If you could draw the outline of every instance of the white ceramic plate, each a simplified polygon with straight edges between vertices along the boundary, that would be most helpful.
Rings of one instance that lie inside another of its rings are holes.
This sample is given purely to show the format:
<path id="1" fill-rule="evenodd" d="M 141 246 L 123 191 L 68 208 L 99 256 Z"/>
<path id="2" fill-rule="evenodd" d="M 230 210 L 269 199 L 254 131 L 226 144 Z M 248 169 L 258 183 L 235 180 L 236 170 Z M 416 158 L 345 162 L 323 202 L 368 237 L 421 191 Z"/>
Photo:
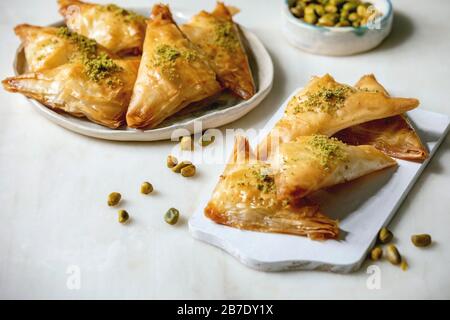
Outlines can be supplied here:
<path id="1" fill-rule="evenodd" d="M 201 122 L 203 130 L 219 127 L 241 118 L 261 103 L 270 91 L 272 87 L 274 72 L 272 60 L 266 49 L 257 36 L 243 27 L 241 28 L 245 38 L 251 66 L 257 88 L 256 94 L 249 101 L 244 101 L 225 94 L 215 103 L 191 113 L 181 112 L 168 119 L 157 128 L 149 130 L 141 130 L 126 128 L 114 130 L 98 125 L 87 120 L 73 117 L 68 114 L 55 112 L 42 104 L 32 99 L 28 99 L 39 113 L 51 121 L 67 129 L 83 135 L 109 140 L 126 141 L 153 141 L 170 139 L 173 131 L 177 129 L 185 129 L 194 134 L 194 122 Z M 27 66 L 22 46 L 17 52 L 14 67 L 16 75 L 22 74 Z M 173 10 L 177 22 L 182 23 L 189 19 L 189 15 Z M 137 8 L 133 10 L 147 16 L 150 8 Z M 62 25 L 63 21 L 52 25 Z"/>
<path id="2" fill-rule="evenodd" d="M 413 185 L 449 131 L 450 117 L 422 110 L 414 110 L 408 114 L 424 143 L 430 149 L 430 158 L 423 164 L 399 160 L 398 168 L 384 170 L 343 185 L 320 192 L 313 197 L 322 204 L 321 208 L 327 215 L 340 221 L 340 227 L 343 239 L 338 241 L 332 240 L 322 242 L 312 241 L 306 238 L 292 235 L 270 234 L 240 230 L 216 224 L 205 217 L 203 211 L 211 195 L 218 178 L 205 187 L 204 197 L 189 222 L 191 234 L 198 239 L 223 249 L 251 268 L 266 271 L 276 271 L 300 269 L 318 269 L 345 273 L 357 270 L 365 259 L 368 251 L 375 241 L 378 231 L 389 222 Z M 260 137 L 264 137 L 281 117 L 291 96 L 267 124 Z M 220 172 L 224 171 L 222 164 Z"/>

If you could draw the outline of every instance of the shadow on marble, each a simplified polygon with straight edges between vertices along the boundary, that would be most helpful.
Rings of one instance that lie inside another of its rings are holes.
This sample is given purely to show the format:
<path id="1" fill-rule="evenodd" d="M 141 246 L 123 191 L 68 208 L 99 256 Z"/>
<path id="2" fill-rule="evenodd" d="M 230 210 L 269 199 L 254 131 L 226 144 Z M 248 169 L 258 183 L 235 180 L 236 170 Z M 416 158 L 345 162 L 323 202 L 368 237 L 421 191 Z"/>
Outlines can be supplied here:
<path id="1" fill-rule="evenodd" d="M 392 178 L 397 168 L 390 168 L 377 172 L 368 175 L 346 183 L 329 188 L 325 191 L 319 191 L 310 198 L 320 204 L 322 209 L 326 215 L 333 219 L 341 221 L 345 220 L 350 215 L 355 212 L 371 198 L 377 195 L 379 190 Z"/>
<path id="2" fill-rule="evenodd" d="M 395 230 L 397 226 L 400 222 L 405 216 L 409 210 L 412 204 L 412 199 L 415 199 L 417 195 L 426 183 L 429 183 L 430 179 L 435 175 L 439 175 L 443 173 L 444 166 L 442 162 L 442 157 L 443 153 L 450 149 L 450 139 L 448 135 L 442 144 L 435 154 L 426 168 L 410 191 L 400 207 L 396 214 L 393 218 L 389 225 L 391 229 Z"/>

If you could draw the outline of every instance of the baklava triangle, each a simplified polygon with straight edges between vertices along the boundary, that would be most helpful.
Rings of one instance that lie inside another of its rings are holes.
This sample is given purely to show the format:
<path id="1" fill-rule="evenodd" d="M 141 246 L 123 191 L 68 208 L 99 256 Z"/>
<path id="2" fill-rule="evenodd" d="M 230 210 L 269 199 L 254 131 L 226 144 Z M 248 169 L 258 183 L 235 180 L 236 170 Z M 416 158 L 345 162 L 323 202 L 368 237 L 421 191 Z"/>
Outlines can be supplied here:
<path id="1" fill-rule="evenodd" d="M 314 77 L 303 90 L 293 97 L 286 108 L 285 113 L 268 135 L 260 144 L 258 150 L 258 155 L 262 160 L 270 157 L 272 150 L 277 148 L 282 143 L 293 141 L 298 137 L 316 134 L 331 136 L 343 129 L 373 120 L 385 118 L 401 114 L 417 107 L 419 103 L 418 99 L 406 98 L 392 98 L 381 92 L 357 88 L 336 82 L 329 74 L 322 77 Z"/>
<path id="2" fill-rule="evenodd" d="M 315 191 L 350 181 L 382 169 L 396 165 L 396 161 L 372 146 L 349 146 L 336 139 L 321 135 L 298 137 L 296 141 L 283 143 L 279 146 L 277 154 L 272 159 L 272 165 L 276 173 L 275 180 L 277 187 L 278 199 L 293 203 Z"/>
<path id="3" fill-rule="evenodd" d="M 203 52 L 186 37 L 177 26 L 168 7 L 163 5 L 154 5 L 152 12 L 152 17 L 148 24 L 144 46 L 144 50 L 138 75 L 129 109 L 127 115 L 127 125 L 134 128 L 154 128 L 164 120 L 194 102 L 201 101 L 215 95 L 221 91 L 222 87 L 216 79 L 216 74 L 209 63 Z"/>
<path id="4" fill-rule="evenodd" d="M 428 156 L 428 152 L 414 128 L 409 121 L 405 114 L 395 116 L 368 122 L 342 130 L 334 136 L 340 140 L 348 144 L 355 145 L 372 145 L 392 157 L 412 161 L 424 161 Z M 355 88 L 381 92 L 388 95 L 386 90 L 376 79 L 374 75 L 366 75 L 361 78 L 355 86 Z"/>
<path id="5" fill-rule="evenodd" d="M 139 59 L 113 60 L 105 54 L 101 54 L 87 61 L 79 59 L 55 68 L 8 78 L 3 81 L 4 88 L 11 92 L 21 93 L 40 102 L 48 107 L 57 111 L 63 111 L 78 117 L 85 117 L 95 123 L 115 129 L 123 125 L 131 96 L 139 65 Z"/>
<path id="6" fill-rule="evenodd" d="M 78 34 L 70 32 L 66 27 L 42 27 L 25 24 L 17 25 L 14 30 L 18 37 L 21 39 L 27 64 L 27 71 L 35 72 L 58 67 L 78 58 L 82 53 L 88 51 L 92 54 L 97 54 L 103 52 L 112 55 L 104 48 L 98 45 L 95 41 Z"/>
<path id="7" fill-rule="evenodd" d="M 70 30 L 95 40 L 100 44 L 109 50 L 119 55 L 137 55 L 141 54 L 145 36 L 146 24 L 146 19 L 138 14 L 111 4 L 107 5 L 103 5 L 83 2 L 78 0 L 58 0 L 60 12 Z"/>
<path id="8" fill-rule="evenodd" d="M 218 77 L 223 86 L 229 89 L 235 94 L 243 99 L 248 100 L 255 94 L 255 86 L 250 66 L 238 25 L 234 23 L 232 15 L 227 8 L 222 2 L 218 2 L 215 10 L 211 13 L 203 11 L 193 17 L 190 22 L 181 26 L 182 31 L 207 54 Z"/>

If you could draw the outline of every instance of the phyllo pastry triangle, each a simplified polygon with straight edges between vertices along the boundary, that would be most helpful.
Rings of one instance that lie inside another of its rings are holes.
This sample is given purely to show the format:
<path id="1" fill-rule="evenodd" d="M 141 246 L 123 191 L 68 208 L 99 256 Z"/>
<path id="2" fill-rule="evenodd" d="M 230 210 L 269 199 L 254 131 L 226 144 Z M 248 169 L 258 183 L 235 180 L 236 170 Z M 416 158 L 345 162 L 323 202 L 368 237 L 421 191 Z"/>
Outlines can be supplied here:
<path id="1" fill-rule="evenodd" d="M 58 0 L 61 15 L 63 16 L 70 30 L 95 40 L 100 44 L 118 55 L 137 55 L 141 54 L 145 36 L 146 24 L 146 19 L 138 14 L 124 9 L 112 4 L 108 5 L 104 5 L 88 3 L 76 0 Z"/>
<path id="2" fill-rule="evenodd" d="M 94 122 L 112 128 L 117 128 L 124 124 L 126 111 L 130 100 L 139 65 L 139 59 L 114 60 L 104 53 L 97 55 L 83 55 L 78 59 L 53 69 L 49 69 L 38 72 L 30 73 L 6 79 L 2 82 L 7 91 L 21 93 L 42 103 L 52 109 L 59 111 L 64 111 L 78 117 L 85 117 Z"/>
<path id="3" fill-rule="evenodd" d="M 396 165 L 396 161 L 386 155 L 372 146 L 349 146 L 336 139 L 321 135 L 299 137 L 295 141 L 281 144 L 276 155 L 274 156 L 272 164 L 277 173 L 275 179 L 279 199 L 289 201 L 293 203 L 315 191 L 349 181 L 382 169 Z"/>
<path id="4" fill-rule="evenodd" d="M 400 115 L 372 121 L 348 128 L 338 132 L 335 136 L 340 140 L 348 144 L 355 145 L 372 145 L 388 155 L 400 159 L 416 161 L 424 161 L 428 156 L 428 151 L 424 146 L 421 140 L 410 123 L 406 115 Z M 388 95 L 386 90 L 376 79 L 373 75 L 366 75 L 361 78 L 355 87 L 359 89 L 365 89 L 369 91 L 377 91 Z"/>
<path id="5" fill-rule="evenodd" d="M 247 139 L 239 136 L 236 141 L 231 159 L 221 177 L 205 210 L 205 216 L 217 223 L 240 229 L 264 232 L 281 233 L 305 236 L 315 240 L 333 239 L 337 238 L 339 233 L 338 222 L 327 217 L 321 213 L 318 205 L 305 198 L 297 202 L 295 206 L 285 201 L 278 201 L 277 196 L 277 186 L 275 182 L 275 176 L 269 164 L 255 160 L 255 156 L 250 149 Z"/>
<path id="6" fill-rule="evenodd" d="M 228 9 L 222 2 L 218 2 L 215 10 L 211 13 L 203 11 L 198 14 L 188 23 L 181 27 L 183 32 L 206 53 L 212 62 L 212 65 L 218 76 L 220 81 L 224 86 L 243 99 L 248 100 L 255 94 L 255 86 L 247 55 L 243 43 L 238 26 L 233 21 L 232 16 Z"/>
<path id="7" fill-rule="evenodd" d="M 162 5 L 154 5 L 152 13 L 152 17 L 148 24 L 142 59 L 130 106 L 127 115 L 127 122 L 130 127 L 139 128 L 153 128 L 170 116 L 194 102 L 200 101 L 215 95 L 222 89 L 216 78 L 216 74 L 211 67 L 206 57 L 180 30 L 173 20 L 169 7 Z"/>
<path id="8" fill-rule="evenodd" d="M 66 27 L 44 27 L 34 26 L 26 24 L 22 24 L 17 26 L 14 30 L 21 40 L 23 45 L 27 63 L 28 71 L 35 72 L 55 68 L 78 58 L 84 52 L 88 51 L 93 54 L 97 54 L 102 52 L 110 54 L 106 49 L 98 45 L 95 41 L 78 34 L 70 32 Z"/>
<path id="9" fill-rule="evenodd" d="M 284 115 L 278 122 L 269 134 L 260 144 L 258 156 L 263 159 L 268 158 L 272 152 L 272 148 L 277 146 L 281 143 L 293 141 L 298 137 L 319 134 L 331 136 L 339 131 L 352 126 L 374 120 L 401 114 L 417 107 L 419 103 L 418 99 L 406 98 L 392 98 L 381 92 L 360 89 L 336 82 L 329 74 L 322 77 L 314 77 L 308 85 L 289 102 Z"/>

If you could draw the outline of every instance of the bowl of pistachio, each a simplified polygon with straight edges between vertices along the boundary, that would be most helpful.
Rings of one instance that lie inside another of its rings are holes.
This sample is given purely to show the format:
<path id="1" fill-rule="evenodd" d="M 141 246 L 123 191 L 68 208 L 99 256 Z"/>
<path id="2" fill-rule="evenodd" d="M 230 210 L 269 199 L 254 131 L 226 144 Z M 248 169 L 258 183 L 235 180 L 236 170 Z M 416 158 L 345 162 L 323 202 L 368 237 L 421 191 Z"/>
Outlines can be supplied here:
<path id="1" fill-rule="evenodd" d="M 393 8 L 390 0 L 370 0 L 366 1 L 356 0 L 286 0 L 283 6 L 283 32 L 288 41 L 293 45 L 298 48 L 311 53 L 323 55 L 340 56 L 351 55 L 371 50 L 380 44 L 391 32 L 393 20 Z"/>

